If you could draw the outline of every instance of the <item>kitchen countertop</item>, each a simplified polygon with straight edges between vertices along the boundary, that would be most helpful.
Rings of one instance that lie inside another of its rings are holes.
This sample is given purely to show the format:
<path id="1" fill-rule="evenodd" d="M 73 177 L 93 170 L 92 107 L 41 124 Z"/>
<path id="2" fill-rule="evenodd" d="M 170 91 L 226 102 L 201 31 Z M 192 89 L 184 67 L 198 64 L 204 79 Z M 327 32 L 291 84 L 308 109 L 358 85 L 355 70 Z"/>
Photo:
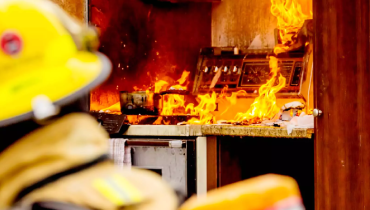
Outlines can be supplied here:
<path id="1" fill-rule="evenodd" d="M 131 125 L 128 129 L 123 135 L 128 136 L 195 136 L 240 136 L 263 137 L 288 138 L 311 138 L 315 130 L 311 128 L 301 128 L 293 129 L 292 133 L 289 136 L 286 128 L 273 127 L 253 126 L 245 126 L 223 125 Z"/>
<path id="2" fill-rule="evenodd" d="M 128 129 L 123 135 L 132 136 L 204 136 L 202 133 L 201 129 L 201 125 L 131 125 Z"/>
<path id="3" fill-rule="evenodd" d="M 293 129 L 292 133 L 289 135 L 286 128 L 275 127 L 259 126 L 242 126 L 220 125 L 202 125 L 201 131 L 203 135 L 213 135 L 220 136 L 218 135 L 239 136 L 264 137 L 288 138 L 311 138 L 313 133 L 314 133 L 314 129 L 303 128 L 299 128 Z"/>

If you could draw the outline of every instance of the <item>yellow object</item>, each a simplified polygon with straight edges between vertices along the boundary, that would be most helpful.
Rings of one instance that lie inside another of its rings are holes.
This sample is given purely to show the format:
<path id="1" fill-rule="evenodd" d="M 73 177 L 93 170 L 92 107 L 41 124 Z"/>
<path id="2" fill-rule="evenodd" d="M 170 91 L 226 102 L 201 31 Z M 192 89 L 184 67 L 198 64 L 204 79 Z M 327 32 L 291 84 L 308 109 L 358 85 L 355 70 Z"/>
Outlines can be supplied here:
<path id="1" fill-rule="evenodd" d="M 109 76 L 111 67 L 110 61 L 102 54 L 93 51 L 98 45 L 97 38 L 91 29 L 78 23 L 67 15 L 56 5 L 46 0 L 0 0 L 0 7 L 0 113 L 0 127 L 27 119 L 32 118 L 32 100 L 36 97 L 42 95 L 46 96 L 57 105 L 61 105 L 71 102 L 101 83 Z"/>
<path id="2" fill-rule="evenodd" d="M 179 210 L 268 210 L 292 209 L 299 210 L 304 210 L 298 186 L 295 181 L 295 180 L 289 177 L 278 175 L 264 175 L 259 177 L 253 178 L 226 186 L 221 188 L 210 191 L 208 194 L 201 197 L 191 197 Z"/>
<path id="3" fill-rule="evenodd" d="M 113 203 L 117 205 L 117 206 L 128 205 L 133 203 L 142 202 L 142 196 L 140 192 L 126 179 L 118 174 L 116 174 L 111 177 L 103 179 L 103 178 L 95 180 L 94 183 L 94 187 Z"/>
<path id="4" fill-rule="evenodd" d="M 11 206 L 21 190 L 53 175 L 90 162 L 105 154 L 108 150 L 108 135 L 98 124 L 95 119 L 86 114 L 71 114 L 61 118 L 54 123 L 44 127 L 15 142 L 0 155 L 0 209 L 5 209 Z M 20 200 L 20 204 L 26 205 L 39 201 L 53 201 L 69 203 L 90 209 L 115 210 L 121 209 L 136 210 L 151 210 L 155 209 L 166 210 L 175 210 L 177 206 L 177 199 L 171 188 L 156 173 L 137 169 L 117 169 L 111 161 L 104 161 L 78 172 L 70 174 L 33 191 Z"/>

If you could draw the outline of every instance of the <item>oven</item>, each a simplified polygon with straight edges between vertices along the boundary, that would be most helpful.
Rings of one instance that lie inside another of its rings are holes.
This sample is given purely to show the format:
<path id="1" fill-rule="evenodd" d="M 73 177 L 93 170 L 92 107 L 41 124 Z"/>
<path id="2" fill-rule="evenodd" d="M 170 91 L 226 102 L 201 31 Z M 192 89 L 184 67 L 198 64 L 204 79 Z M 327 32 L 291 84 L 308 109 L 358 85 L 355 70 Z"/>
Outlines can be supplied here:
<path id="1" fill-rule="evenodd" d="M 175 189 L 186 197 L 188 197 L 196 193 L 196 173 L 195 140 L 189 139 L 184 139 L 164 138 L 160 139 L 140 138 L 128 138 L 125 145 L 130 148 L 132 166 L 152 171 L 158 174 Z"/>

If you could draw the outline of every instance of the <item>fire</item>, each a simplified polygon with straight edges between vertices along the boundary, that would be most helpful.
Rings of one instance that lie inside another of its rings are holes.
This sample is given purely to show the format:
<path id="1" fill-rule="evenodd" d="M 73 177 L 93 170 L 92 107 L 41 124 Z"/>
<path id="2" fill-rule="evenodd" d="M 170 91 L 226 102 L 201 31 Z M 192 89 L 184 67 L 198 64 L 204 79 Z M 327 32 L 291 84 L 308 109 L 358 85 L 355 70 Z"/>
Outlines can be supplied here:
<path id="1" fill-rule="evenodd" d="M 167 85 L 168 87 L 168 82 L 161 80 L 155 83 L 155 91 L 153 92 L 157 93 L 161 92 Z"/>
<path id="2" fill-rule="evenodd" d="M 267 82 L 259 88 L 259 96 L 254 101 L 246 113 L 238 113 L 235 117 L 235 121 L 244 124 L 254 124 L 262 122 L 264 120 L 268 120 L 274 117 L 280 110 L 276 103 L 276 98 L 275 94 L 285 86 L 287 80 L 279 73 L 280 71 L 277 58 L 271 56 L 269 64 L 271 77 Z M 278 21 L 277 25 L 279 30 L 279 34 L 282 44 L 275 47 L 273 52 L 276 54 L 287 51 L 292 44 L 304 22 L 307 19 L 312 18 L 312 15 L 303 14 L 301 5 L 295 0 L 271 0 L 272 5 L 271 10 L 272 14 L 277 17 Z M 277 78 L 279 82 L 278 85 L 274 86 Z"/>
<path id="3" fill-rule="evenodd" d="M 103 109 L 98 112 L 104 113 L 115 114 L 121 114 L 121 110 L 120 103 L 119 101 L 118 103 L 116 103 L 109 107 Z"/>
<path id="4" fill-rule="evenodd" d="M 150 105 L 154 106 L 154 93 L 148 90 L 146 90 L 146 94 L 148 95 L 148 104 L 150 107 Z"/>
<path id="5" fill-rule="evenodd" d="M 277 54 L 282 52 L 286 52 L 289 47 L 292 43 L 297 33 L 302 26 L 305 20 L 312 18 L 312 12 L 309 14 L 305 14 L 302 12 L 302 8 L 300 4 L 299 4 L 297 0 L 271 0 L 272 5 L 271 8 L 271 12 L 278 20 L 277 26 L 279 30 L 279 35 L 282 42 L 282 45 L 275 47 L 274 51 L 276 55 Z"/>
<path id="6" fill-rule="evenodd" d="M 194 124 L 212 124 L 216 122 L 216 119 L 212 112 L 216 110 L 217 106 L 216 105 L 217 96 L 215 92 L 214 92 L 210 95 L 211 94 L 202 95 L 198 95 L 199 102 L 198 106 L 194 107 L 194 104 L 191 103 L 187 105 L 186 110 L 186 111 L 190 110 L 191 111 L 191 115 L 195 115 L 199 116 L 199 119 L 195 118 L 190 119 L 187 123 Z"/>
<path id="7" fill-rule="evenodd" d="M 230 97 L 226 96 L 226 93 L 228 89 L 228 88 L 227 84 L 223 89 L 218 97 L 218 99 L 223 100 L 229 101 L 230 105 L 235 105 L 237 102 L 237 97 L 241 95 L 246 96 L 247 94 L 247 92 L 243 90 L 240 90 L 236 92 L 232 92 L 231 96 Z M 230 106 L 221 113 L 222 116 L 224 114 L 229 110 Z"/>
<path id="8" fill-rule="evenodd" d="M 176 81 L 179 83 L 173 86 L 171 86 L 171 89 L 178 90 L 187 90 L 187 84 L 185 84 L 190 73 L 191 72 L 186 71 L 185 70 L 182 74 L 181 78 L 178 80 Z"/>
<path id="9" fill-rule="evenodd" d="M 230 103 L 229 107 L 237 103 L 237 97 L 241 95 L 248 95 L 245 91 L 232 92 L 230 96 L 225 95 L 229 87 L 226 86 L 218 97 L 214 91 L 210 94 L 201 95 L 197 95 L 198 105 L 191 103 L 187 104 L 184 95 L 176 94 L 168 94 L 162 96 L 162 108 L 161 115 L 182 115 L 189 114 L 199 117 L 190 119 L 187 123 L 192 124 L 211 124 L 216 123 L 216 118 L 214 114 L 217 108 L 217 100 L 225 100 Z M 259 88 L 259 94 L 246 112 L 241 112 L 236 115 L 234 119 L 228 122 L 247 124 L 255 124 L 260 123 L 264 120 L 268 120 L 276 116 L 280 109 L 276 103 L 276 98 L 275 94 L 285 87 L 286 83 L 286 79 L 280 74 L 280 70 L 277 58 L 271 56 L 269 64 L 271 77 L 267 82 Z M 282 45 L 277 45 L 274 49 L 275 54 L 286 52 L 293 43 L 296 38 L 298 32 L 306 19 L 312 18 L 312 13 L 306 15 L 302 10 L 302 6 L 297 2 L 307 0 L 271 0 L 271 13 L 276 16 L 278 21 L 277 25 L 279 30 L 279 37 L 281 41 Z M 177 80 L 176 83 L 156 79 L 153 93 L 153 85 L 147 90 L 147 94 L 152 96 L 156 93 L 168 90 L 187 90 L 187 82 L 190 72 L 184 71 L 180 79 Z M 100 111 L 113 113 L 120 112 L 120 107 L 118 102 L 112 106 Z M 141 90 L 140 88 L 134 87 L 134 90 Z M 219 78 L 214 78 L 216 84 Z M 228 111 L 228 107 L 221 115 Z M 279 85 L 275 85 L 277 80 Z M 311 2 L 309 0 L 305 3 Z"/>
<path id="10" fill-rule="evenodd" d="M 263 85 L 259 88 L 259 95 L 254 101 L 246 113 L 238 113 L 235 118 L 235 122 L 241 122 L 244 124 L 253 124 L 258 123 L 266 119 L 270 119 L 278 113 L 280 109 L 276 104 L 276 98 L 275 94 L 285 86 L 286 80 L 281 74 L 278 76 L 280 70 L 278 66 L 278 60 L 274 57 L 270 57 L 270 67 L 272 75 L 271 79 L 267 83 Z M 276 79 L 278 79 L 279 83 L 278 85 L 274 86 Z"/>
<path id="11" fill-rule="evenodd" d="M 177 114 L 176 112 L 177 110 L 182 108 L 183 111 L 185 108 L 185 100 L 183 95 L 173 94 L 169 94 L 171 95 L 164 95 L 163 98 L 163 105 L 161 115 L 169 115 L 180 114 L 181 112 L 180 110 Z"/>
<path id="12" fill-rule="evenodd" d="M 216 102 L 217 104 L 217 100 L 227 100 L 230 104 L 231 105 L 235 105 L 237 102 L 237 96 L 243 95 L 247 95 L 246 91 L 242 90 L 235 92 L 232 93 L 230 97 L 226 96 L 226 93 L 228 89 L 228 85 L 227 87 L 226 85 L 219 96 L 213 91 L 212 94 L 198 95 L 198 99 L 199 103 L 198 106 L 194 107 L 195 106 L 192 102 L 186 106 L 186 112 L 190 111 L 191 115 L 195 115 L 199 117 L 199 119 L 195 118 L 190 119 L 187 123 L 192 124 L 211 124 L 216 123 L 216 119 L 213 113 L 216 109 L 217 107 Z M 228 108 L 221 114 L 221 115 L 225 113 L 228 109 Z"/>
<path id="13" fill-rule="evenodd" d="M 190 73 L 189 71 L 184 71 L 182 74 L 181 78 L 178 80 L 176 81 L 181 85 L 182 85 L 186 82 L 188 77 Z"/>
<path id="14" fill-rule="evenodd" d="M 186 107 L 185 106 L 185 96 L 177 94 L 167 94 L 169 95 L 164 95 L 162 99 L 163 103 L 161 115 L 162 115 L 186 114 L 184 112 Z M 187 90 L 187 86 L 185 85 L 184 85 L 190 73 L 191 72 L 185 71 L 182 74 L 181 78 L 177 81 L 178 84 L 171 86 L 170 91 L 171 89 L 176 90 Z M 160 85 L 156 83 L 154 87 L 160 86 Z"/>

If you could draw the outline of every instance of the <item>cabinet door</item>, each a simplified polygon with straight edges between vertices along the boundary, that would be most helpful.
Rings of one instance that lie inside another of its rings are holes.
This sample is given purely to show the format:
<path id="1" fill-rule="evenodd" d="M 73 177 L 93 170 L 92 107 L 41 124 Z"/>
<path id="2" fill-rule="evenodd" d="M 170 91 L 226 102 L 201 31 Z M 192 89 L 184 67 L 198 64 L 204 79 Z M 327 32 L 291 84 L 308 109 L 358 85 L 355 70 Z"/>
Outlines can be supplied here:
<path id="1" fill-rule="evenodd" d="M 315 119 L 315 210 L 346 209 L 366 209 L 370 207 L 370 168 L 370 141 L 369 137 L 370 131 L 370 76 L 369 63 L 370 59 L 369 50 L 369 0 L 313 0 L 315 37 L 314 50 L 315 106 L 322 111 L 322 115 Z"/>

